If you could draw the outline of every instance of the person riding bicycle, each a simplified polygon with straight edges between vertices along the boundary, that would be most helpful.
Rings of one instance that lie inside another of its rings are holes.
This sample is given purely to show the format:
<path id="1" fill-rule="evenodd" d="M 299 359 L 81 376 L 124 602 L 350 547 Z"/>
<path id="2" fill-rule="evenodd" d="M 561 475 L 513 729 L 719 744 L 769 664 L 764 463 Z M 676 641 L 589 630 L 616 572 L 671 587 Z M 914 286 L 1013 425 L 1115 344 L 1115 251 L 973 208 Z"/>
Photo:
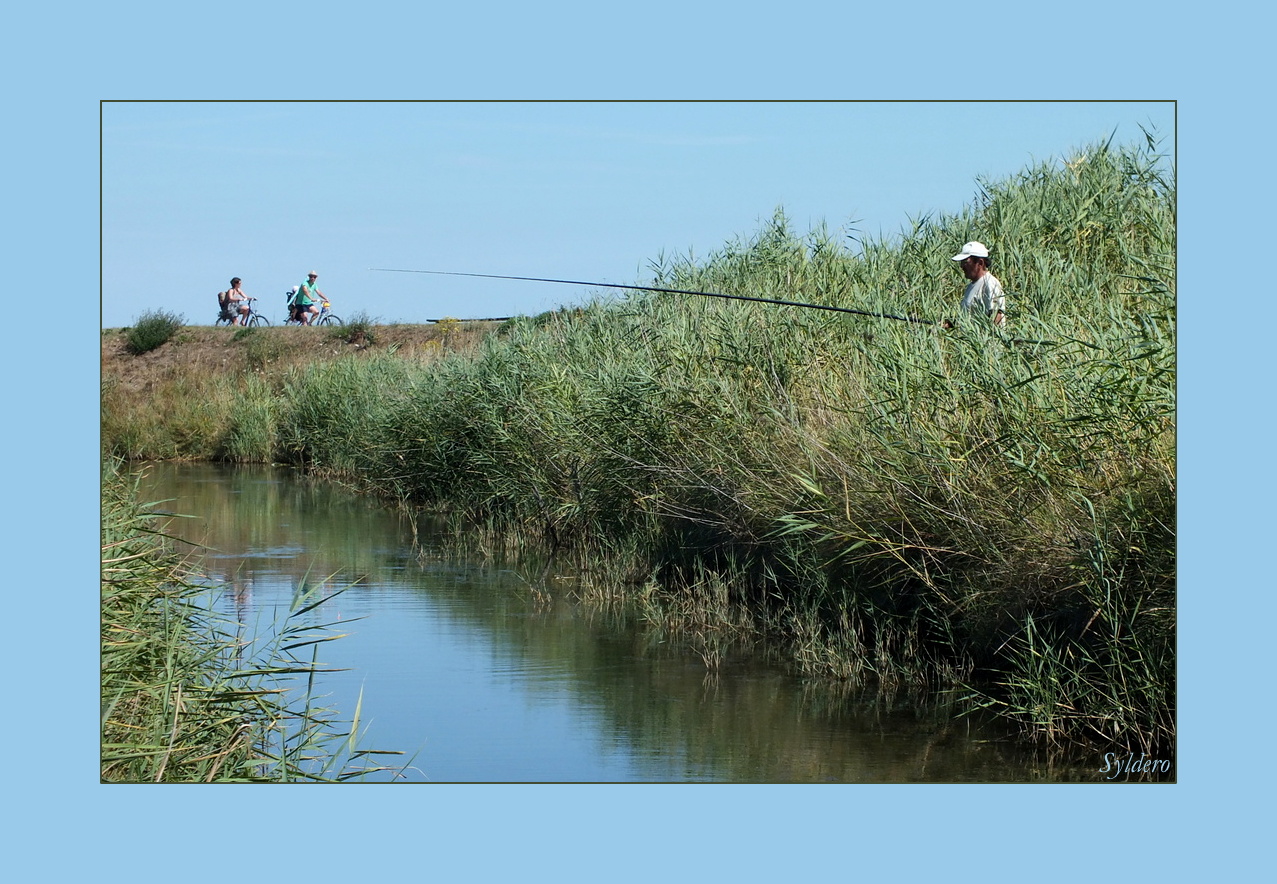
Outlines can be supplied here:
<path id="1" fill-rule="evenodd" d="M 229 319 L 233 325 L 242 325 L 242 320 L 247 318 L 250 309 L 249 298 L 240 288 L 241 280 L 238 276 L 230 279 L 230 288 L 225 292 L 219 293 L 218 297 L 221 310 L 221 319 Z"/>
<path id="2" fill-rule="evenodd" d="M 301 322 L 305 325 L 310 325 L 312 321 L 320 312 L 320 302 L 324 301 L 327 297 L 316 287 L 317 273 L 312 271 L 308 274 L 307 281 L 299 286 L 292 303 L 293 311 L 292 318 Z"/>

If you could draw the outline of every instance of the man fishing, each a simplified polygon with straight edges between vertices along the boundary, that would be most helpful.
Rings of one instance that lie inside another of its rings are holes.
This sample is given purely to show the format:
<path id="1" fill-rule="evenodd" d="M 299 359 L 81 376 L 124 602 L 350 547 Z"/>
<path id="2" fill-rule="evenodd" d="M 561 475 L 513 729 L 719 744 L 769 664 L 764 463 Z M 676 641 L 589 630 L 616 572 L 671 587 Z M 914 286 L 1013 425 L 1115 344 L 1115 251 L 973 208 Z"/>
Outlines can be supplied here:
<path id="1" fill-rule="evenodd" d="M 952 258 L 959 266 L 969 283 L 965 288 L 961 302 L 961 309 L 966 312 L 981 313 L 991 318 L 995 325 L 1005 326 L 1005 296 L 1000 281 L 990 272 L 991 264 L 988 248 L 977 240 L 965 243 L 960 252 Z M 945 321 L 944 326 L 951 329 L 952 323 Z"/>

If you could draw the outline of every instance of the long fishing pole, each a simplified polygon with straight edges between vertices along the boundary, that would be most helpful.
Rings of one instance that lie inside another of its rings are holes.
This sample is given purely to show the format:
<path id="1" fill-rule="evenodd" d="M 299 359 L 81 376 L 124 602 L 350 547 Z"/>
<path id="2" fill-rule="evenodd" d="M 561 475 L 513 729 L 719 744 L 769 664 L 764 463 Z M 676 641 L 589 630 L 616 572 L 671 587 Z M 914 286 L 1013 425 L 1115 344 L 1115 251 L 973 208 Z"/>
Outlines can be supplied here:
<path id="1" fill-rule="evenodd" d="M 828 305 L 749 296 L 648 286 L 616 284 L 562 279 L 444 271 L 377 268 L 369 268 L 374 272 L 395 272 L 537 282 L 665 293 L 680 294 L 764 303 L 852 314 L 947 328 L 953 328 L 951 321 L 936 321 L 907 316 Z M 1008 343 L 1042 345 L 1054 345 L 1056 342 L 1015 338 L 1003 338 Z M 504 320 L 511 317 L 496 318 Z"/>
<path id="2" fill-rule="evenodd" d="M 845 307 L 750 296 L 637 285 L 626 285 L 573 280 L 443 271 L 370 268 L 373 272 L 397 272 L 538 282 L 664 293 L 680 294 L 764 303 L 853 314 L 937 326 L 940 323 L 915 317 L 868 311 Z"/>

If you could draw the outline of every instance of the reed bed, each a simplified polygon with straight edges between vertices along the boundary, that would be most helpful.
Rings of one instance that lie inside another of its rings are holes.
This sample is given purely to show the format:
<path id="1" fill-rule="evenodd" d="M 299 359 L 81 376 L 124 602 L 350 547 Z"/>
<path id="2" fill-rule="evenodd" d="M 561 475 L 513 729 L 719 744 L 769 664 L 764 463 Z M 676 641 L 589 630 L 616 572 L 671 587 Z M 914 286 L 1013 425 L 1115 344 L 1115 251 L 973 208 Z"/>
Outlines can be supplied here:
<path id="1" fill-rule="evenodd" d="M 261 641 L 243 639 L 243 626 L 218 617 L 208 604 L 214 588 L 198 583 L 168 549 L 157 529 L 158 512 L 137 502 L 135 487 L 110 464 L 103 470 L 101 772 L 103 782 L 130 783 L 253 782 L 340 782 L 390 769 L 373 763 L 375 756 L 391 754 L 358 748 L 359 710 L 350 722 L 342 722 L 333 711 L 320 706 L 314 691 L 315 676 L 323 670 L 314 649 L 340 635 L 307 617 L 317 603 L 303 590 L 285 620 Z"/>
<path id="2" fill-rule="evenodd" d="M 1095 144 L 1002 181 L 978 181 L 976 198 L 962 213 L 918 218 L 898 238 L 841 242 L 822 229 L 799 236 L 780 210 L 755 236 L 730 243 L 703 260 L 661 255 L 651 264 L 652 286 L 811 302 L 934 320 L 954 319 L 962 282 L 949 259 L 961 243 L 976 238 L 993 246 L 996 272 L 1010 296 L 1007 330 L 965 319 L 956 328 L 645 291 L 507 325 L 473 351 L 422 366 L 389 356 L 323 366 L 284 380 L 272 409 L 273 457 L 352 478 L 369 490 L 416 505 L 447 509 L 553 550 L 602 560 L 659 617 L 703 598 L 696 614 L 684 611 L 709 665 L 722 657 L 724 636 L 778 639 L 803 674 L 895 685 L 964 685 L 969 706 L 993 708 L 1048 743 L 1092 742 L 1148 750 L 1173 744 L 1175 712 L 1175 193 L 1173 177 L 1152 136 L 1142 145 Z"/>

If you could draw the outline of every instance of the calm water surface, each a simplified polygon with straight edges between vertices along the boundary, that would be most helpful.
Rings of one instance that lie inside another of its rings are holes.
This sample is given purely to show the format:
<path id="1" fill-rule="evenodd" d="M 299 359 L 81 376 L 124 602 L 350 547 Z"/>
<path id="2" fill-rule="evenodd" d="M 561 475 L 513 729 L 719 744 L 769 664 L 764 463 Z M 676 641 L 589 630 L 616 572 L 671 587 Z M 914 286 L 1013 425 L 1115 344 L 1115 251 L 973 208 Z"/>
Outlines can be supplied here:
<path id="1" fill-rule="evenodd" d="M 339 487 L 280 469 L 157 464 L 144 467 L 143 499 L 192 517 L 172 520 L 169 531 L 203 548 L 204 570 L 227 587 L 217 604 L 257 630 L 287 611 L 298 585 L 322 581 L 335 592 L 314 612 L 315 622 L 340 621 L 346 637 L 321 645 L 321 662 L 347 670 L 323 675 L 324 702 L 349 720 L 363 691 L 364 747 L 415 753 L 413 779 L 437 782 L 1033 782 L 1062 776 L 992 730 L 984 731 L 934 705 L 865 696 L 799 680 L 761 662 L 730 662 L 714 678 L 694 654 L 667 644 L 639 621 L 572 603 L 570 593 L 559 592 L 548 602 L 538 573 L 443 555 L 443 539 L 415 533 L 411 518 Z M 573 575 L 552 575 L 549 584 L 570 587 Z"/>

